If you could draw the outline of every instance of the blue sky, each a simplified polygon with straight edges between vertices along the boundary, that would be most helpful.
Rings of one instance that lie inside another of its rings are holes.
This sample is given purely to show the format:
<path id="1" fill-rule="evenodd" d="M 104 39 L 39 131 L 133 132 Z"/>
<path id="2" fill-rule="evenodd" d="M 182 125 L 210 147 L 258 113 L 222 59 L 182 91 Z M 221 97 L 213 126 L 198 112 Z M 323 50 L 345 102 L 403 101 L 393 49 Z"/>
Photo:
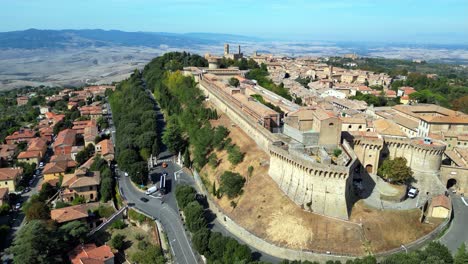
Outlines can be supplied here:
<path id="1" fill-rule="evenodd" d="M 127 31 L 143 31 L 183 33 L 188 32 L 205 32 L 239 34 L 286 40 L 334 40 L 367 41 L 422 42 L 468 43 L 468 0 L 281 0 L 103 0 L 0 0 L 0 31 L 24 30 L 28 28 L 51 29 L 79 29 L 90 28 L 117 29 Z"/>

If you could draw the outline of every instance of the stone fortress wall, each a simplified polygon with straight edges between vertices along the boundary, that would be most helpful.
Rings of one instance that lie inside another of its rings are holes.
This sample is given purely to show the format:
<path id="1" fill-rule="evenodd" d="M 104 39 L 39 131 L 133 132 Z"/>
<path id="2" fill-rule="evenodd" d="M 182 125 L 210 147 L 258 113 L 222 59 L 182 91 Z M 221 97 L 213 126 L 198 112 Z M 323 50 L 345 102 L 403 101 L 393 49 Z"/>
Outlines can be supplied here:
<path id="1" fill-rule="evenodd" d="M 348 157 L 348 161 L 346 166 L 330 165 L 313 162 L 308 161 L 302 154 L 291 149 L 286 150 L 274 144 L 281 142 L 281 138 L 255 122 L 245 114 L 232 98 L 207 80 L 204 80 L 202 74 L 194 76 L 195 80 L 199 83 L 199 87 L 205 94 L 213 105 L 221 111 L 225 113 L 228 117 L 254 140 L 261 149 L 270 154 L 270 168 L 269 173 L 272 178 L 286 195 L 297 204 L 301 206 L 306 210 L 325 215 L 342 219 L 348 219 L 351 205 L 349 203 L 352 190 L 352 180 L 351 173 L 358 162 L 353 150 L 350 145 L 346 142 L 341 146 Z"/>
<path id="2" fill-rule="evenodd" d="M 390 136 L 383 136 L 375 138 L 369 138 L 355 135 L 352 141 L 354 150 L 365 169 L 370 173 L 376 173 L 379 166 L 384 159 L 387 158 L 393 159 L 399 157 L 403 157 L 407 160 L 407 164 L 413 171 L 434 174 L 438 175 L 441 167 L 442 157 L 446 147 L 442 142 L 432 140 L 430 143 L 426 144 L 423 138 L 409 138 Z"/>

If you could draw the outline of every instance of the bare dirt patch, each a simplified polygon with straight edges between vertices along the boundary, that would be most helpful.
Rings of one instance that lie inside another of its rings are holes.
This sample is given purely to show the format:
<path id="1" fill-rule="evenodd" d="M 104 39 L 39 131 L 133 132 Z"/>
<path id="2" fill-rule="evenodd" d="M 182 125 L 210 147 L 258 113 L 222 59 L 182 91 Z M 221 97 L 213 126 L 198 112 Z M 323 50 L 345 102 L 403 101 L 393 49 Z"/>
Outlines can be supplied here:
<path id="1" fill-rule="evenodd" d="M 369 251 L 376 252 L 391 249 L 412 241 L 425 234 L 437 226 L 418 223 L 419 214 L 417 210 L 412 211 L 384 212 L 369 208 L 359 202 L 353 209 L 350 221 L 343 221 L 307 212 L 303 210 L 286 196 L 282 192 L 268 174 L 268 166 L 269 156 L 260 149 L 251 138 L 229 120 L 226 116 L 222 115 L 220 119 L 212 122 L 212 126 L 223 125 L 231 131 L 229 136 L 235 144 L 239 146 L 241 150 L 246 153 L 244 161 L 240 164 L 234 167 L 228 162 L 226 151 L 215 152 L 220 161 L 219 166 L 213 169 L 208 165 L 203 168 L 200 174 L 204 179 L 210 193 L 214 182 L 219 189 L 219 176 L 226 170 L 238 172 L 247 179 L 243 195 L 233 200 L 238 204 L 234 209 L 230 200 L 225 197 L 214 199 L 222 210 L 237 223 L 256 235 L 277 245 L 294 249 L 310 250 L 317 252 L 329 251 L 338 253 L 363 254 Z M 247 169 L 250 165 L 254 167 L 253 173 L 249 178 Z M 363 223 L 364 230 L 359 226 Z"/>

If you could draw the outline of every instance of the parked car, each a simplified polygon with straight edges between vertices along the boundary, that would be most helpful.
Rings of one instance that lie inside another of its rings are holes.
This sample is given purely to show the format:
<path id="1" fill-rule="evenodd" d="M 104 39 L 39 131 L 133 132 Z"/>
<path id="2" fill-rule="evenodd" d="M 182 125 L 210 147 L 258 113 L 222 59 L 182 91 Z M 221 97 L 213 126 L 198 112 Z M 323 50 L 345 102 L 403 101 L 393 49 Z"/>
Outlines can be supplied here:
<path id="1" fill-rule="evenodd" d="M 143 197 L 139 199 L 141 200 L 141 201 L 146 203 L 147 202 L 150 200 L 144 197 Z"/>
<path id="2" fill-rule="evenodd" d="M 124 174 L 125 177 L 128 177 L 129 175 L 126 171 Z"/>
<path id="3" fill-rule="evenodd" d="M 27 187 L 23 189 L 22 193 L 25 194 L 23 193 L 27 193 L 32 190 L 31 189 L 30 187 Z"/>
<path id="4" fill-rule="evenodd" d="M 15 206 L 15 210 L 19 210 L 21 207 L 21 203 L 18 202 Z"/>
<path id="5" fill-rule="evenodd" d="M 418 195 L 419 191 L 418 189 L 412 186 L 410 186 L 407 194 L 409 196 L 407 197 L 414 198 Z"/>
<path id="6" fill-rule="evenodd" d="M 40 162 L 39 164 L 39 168 L 43 168 L 44 166 L 44 162 Z"/>

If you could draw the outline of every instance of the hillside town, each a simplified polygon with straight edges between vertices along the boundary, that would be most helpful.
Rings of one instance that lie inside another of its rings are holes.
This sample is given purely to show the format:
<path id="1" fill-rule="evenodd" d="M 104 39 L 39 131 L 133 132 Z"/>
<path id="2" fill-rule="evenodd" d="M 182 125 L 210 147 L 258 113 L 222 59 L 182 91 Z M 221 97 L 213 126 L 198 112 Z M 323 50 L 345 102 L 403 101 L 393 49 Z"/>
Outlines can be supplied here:
<path id="1" fill-rule="evenodd" d="M 468 190 L 468 115 L 459 110 L 419 101 L 418 90 L 402 82 L 406 77 L 359 69 L 356 53 L 342 56 L 350 61 L 340 67 L 331 65 L 328 58 L 295 58 L 255 53 L 250 57 L 241 52 L 241 45 L 233 54 L 226 43 L 222 55 L 207 54 L 203 57 L 186 53 L 169 53 L 155 59 L 143 70 L 135 70 L 129 78 L 114 85 L 97 85 L 73 88 L 30 87 L 5 94 L 1 102 L 5 113 L 0 149 L 0 223 L 5 239 L 2 246 L 11 246 L 14 258 L 18 258 L 19 243 L 31 226 L 40 231 L 42 220 L 52 223 L 54 236 L 65 237 L 65 251 L 55 256 L 73 263 L 208 263 L 225 257 L 227 263 L 236 256 L 247 263 L 254 261 L 252 250 L 262 252 L 264 261 L 277 263 L 282 259 L 340 259 L 345 257 L 353 263 L 353 258 L 367 256 L 377 263 L 375 256 L 385 257 L 430 243 L 438 235 L 451 252 L 464 243 L 466 233 L 459 223 L 464 221 L 464 195 Z M 289 220 L 278 226 L 278 216 L 283 214 L 288 207 Z M 405 223 L 400 231 L 384 227 L 397 223 Z M 315 236 L 333 239 L 314 240 L 307 230 L 314 230 Z M 216 230 L 227 229 L 223 234 L 208 229 L 210 221 Z M 294 237 L 272 228 L 292 230 Z M 412 235 L 394 238 L 392 234 L 402 232 Z M 348 247 L 349 240 L 363 246 Z M 451 225 L 449 236 L 441 233 Z M 217 220 L 207 219 L 211 212 Z M 218 244 L 222 253 L 215 254 Z M 279 249 L 289 251 L 286 257 Z M 423 78 L 438 78 L 435 74 Z M 177 70 L 168 70 L 168 64 Z"/>

